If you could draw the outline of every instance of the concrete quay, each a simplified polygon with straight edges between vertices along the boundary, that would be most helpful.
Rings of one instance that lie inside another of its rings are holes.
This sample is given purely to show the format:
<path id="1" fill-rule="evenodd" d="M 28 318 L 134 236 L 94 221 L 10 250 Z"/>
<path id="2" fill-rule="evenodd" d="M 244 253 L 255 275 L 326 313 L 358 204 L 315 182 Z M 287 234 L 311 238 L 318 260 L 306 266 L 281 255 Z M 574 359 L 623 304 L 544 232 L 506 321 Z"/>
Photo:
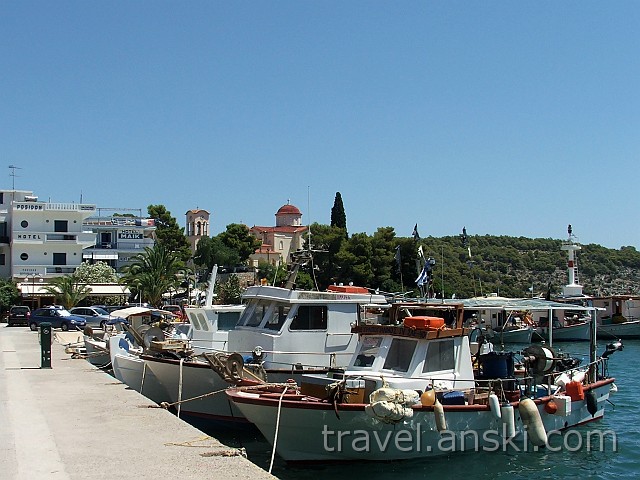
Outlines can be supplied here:
<path id="1" fill-rule="evenodd" d="M 162 408 L 153 408 L 156 404 L 83 359 L 71 359 L 64 346 L 83 336 L 81 332 L 54 332 L 50 368 L 41 368 L 41 354 L 38 334 L 27 327 L 9 327 L 0 323 L 0 478 L 7 480 L 57 480 L 133 478 L 137 480 L 154 479 L 247 479 L 258 480 L 276 478 L 226 446 Z"/>

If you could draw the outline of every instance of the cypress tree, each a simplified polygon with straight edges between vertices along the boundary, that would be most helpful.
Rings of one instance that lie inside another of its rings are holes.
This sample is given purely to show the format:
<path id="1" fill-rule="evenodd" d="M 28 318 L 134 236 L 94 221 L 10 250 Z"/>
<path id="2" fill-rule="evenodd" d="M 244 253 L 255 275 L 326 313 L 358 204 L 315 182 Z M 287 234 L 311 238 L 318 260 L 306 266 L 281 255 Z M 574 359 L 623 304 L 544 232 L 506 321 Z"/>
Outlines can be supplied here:
<path id="1" fill-rule="evenodd" d="M 340 192 L 337 192 L 335 196 L 334 204 L 331 210 L 331 226 L 341 228 L 345 230 L 345 234 L 348 238 L 347 229 L 347 225 L 346 216 L 342 199 Z"/>

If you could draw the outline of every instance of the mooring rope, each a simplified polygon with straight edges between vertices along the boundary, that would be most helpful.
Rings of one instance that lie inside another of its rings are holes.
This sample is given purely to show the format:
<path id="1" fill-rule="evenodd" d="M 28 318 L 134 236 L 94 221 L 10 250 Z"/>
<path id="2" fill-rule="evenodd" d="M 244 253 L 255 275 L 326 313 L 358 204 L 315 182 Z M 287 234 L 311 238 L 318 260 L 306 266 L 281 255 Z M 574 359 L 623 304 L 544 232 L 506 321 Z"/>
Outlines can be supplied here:
<path id="1" fill-rule="evenodd" d="M 271 474 L 275 457 L 279 428 L 282 401 L 285 394 L 287 393 L 288 389 L 284 388 L 279 398 L 278 405 L 277 415 L 272 453 L 268 473 Z"/>

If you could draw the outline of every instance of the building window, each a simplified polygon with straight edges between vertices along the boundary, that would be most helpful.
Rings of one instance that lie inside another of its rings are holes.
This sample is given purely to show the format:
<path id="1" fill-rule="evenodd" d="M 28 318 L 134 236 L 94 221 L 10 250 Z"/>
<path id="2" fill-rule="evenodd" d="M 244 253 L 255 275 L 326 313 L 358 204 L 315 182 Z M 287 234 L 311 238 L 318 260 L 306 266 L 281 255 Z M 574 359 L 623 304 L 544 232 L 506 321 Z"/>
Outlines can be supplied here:
<path id="1" fill-rule="evenodd" d="M 1 253 L 0 256 L 0 265 L 3 265 L 3 267 L 6 263 L 6 257 L 4 253 Z"/>
<path id="2" fill-rule="evenodd" d="M 66 253 L 53 253 L 53 265 L 66 265 Z"/>
<path id="3" fill-rule="evenodd" d="M 27 228 L 29 224 L 28 223 L 26 220 L 23 220 L 20 225 L 21 225 L 22 228 Z"/>
<path id="4" fill-rule="evenodd" d="M 55 220 L 54 223 L 54 231 L 57 232 L 68 232 L 68 221 L 64 220 Z"/>
<path id="5" fill-rule="evenodd" d="M 284 248 L 284 244 L 283 241 L 280 241 L 279 244 L 279 249 L 281 252 Z"/>

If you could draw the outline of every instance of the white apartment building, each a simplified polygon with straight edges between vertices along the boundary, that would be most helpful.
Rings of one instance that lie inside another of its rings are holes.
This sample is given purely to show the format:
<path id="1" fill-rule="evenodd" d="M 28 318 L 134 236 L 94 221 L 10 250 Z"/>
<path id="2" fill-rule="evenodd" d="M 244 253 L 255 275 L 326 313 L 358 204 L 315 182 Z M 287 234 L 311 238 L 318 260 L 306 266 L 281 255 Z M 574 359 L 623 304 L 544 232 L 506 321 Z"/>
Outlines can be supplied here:
<path id="1" fill-rule="evenodd" d="M 0 190 L 0 277 L 15 281 L 22 293 L 24 303 L 28 303 L 33 307 L 52 302 L 54 298 L 42 288 L 51 278 L 74 273 L 83 261 L 87 261 L 86 249 L 105 251 L 111 246 L 118 247 L 119 241 L 109 245 L 104 242 L 105 236 L 97 229 L 93 230 L 85 221 L 96 215 L 96 205 L 90 204 L 41 202 L 31 191 L 21 190 Z M 109 225 L 114 237 L 123 240 L 121 244 L 127 255 L 131 256 L 133 251 L 141 251 L 142 245 L 153 245 L 153 240 L 144 243 L 144 235 L 139 235 L 138 228 L 149 229 L 149 226 L 130 226 L 123 220 L 121 225 Z M 129 290 L 118 285 L 90 285 L 93 295 L 127 295 Z M 93 253 L 91 260 L 98 260 L 100 253 Z"/>

